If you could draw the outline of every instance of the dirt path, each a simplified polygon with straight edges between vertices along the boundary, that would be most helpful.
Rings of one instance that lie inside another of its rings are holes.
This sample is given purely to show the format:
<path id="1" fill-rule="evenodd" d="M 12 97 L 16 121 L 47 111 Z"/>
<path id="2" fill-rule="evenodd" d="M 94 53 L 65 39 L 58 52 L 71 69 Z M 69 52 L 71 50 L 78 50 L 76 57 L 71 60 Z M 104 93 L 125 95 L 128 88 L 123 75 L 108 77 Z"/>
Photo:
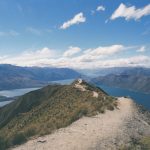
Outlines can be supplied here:
<path id="1" fill-rule="evenodd" d="M 117 109 L 113 111 L 108 111 L 104 114 L 100 114 L 94 117 L 84 117 L 79 120 L 75 122 L 71 125 L 65 128 L 60 129 L 54 133 L 53 134 L 42 137 L 40 137 L 34 140 L 32 140 L 26 143 L 25 144 L 15 148 L 12 150 L 98 150 L 103 149 L 103 150 L 107 149 L 107 150 L 111 149 L 112 150 L 117 148 L 115 147 L 129 141 L 130 131 L 127 131 L 126 125 L 134 118 L 135 118 L 136 111 L 135 106 L 132 100 L 125 98 L 118 98 L 118 109 Z M 121 141 L 119 142 L 116 141 Z"/>

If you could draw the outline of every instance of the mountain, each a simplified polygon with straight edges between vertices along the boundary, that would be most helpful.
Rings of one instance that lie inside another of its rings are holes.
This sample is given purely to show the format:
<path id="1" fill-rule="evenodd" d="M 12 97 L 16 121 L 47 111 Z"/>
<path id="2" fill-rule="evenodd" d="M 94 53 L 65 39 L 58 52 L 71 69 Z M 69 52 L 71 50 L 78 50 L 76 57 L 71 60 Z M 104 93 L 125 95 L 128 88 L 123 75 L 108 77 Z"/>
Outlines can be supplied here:
<path id="1" fill-rule="evenodd" d="M 44 67 L 46 68 L 36 67 L 22 67 L 10 65 L 7 65 L 3 64 L 5 65 L 0 65 L 0 90 L 13 89 L 19 88 L 38 87 L 45 85 L 46 85 L 51 81 L 67 79 L 75 79 L 79 77 L 80 75 L 79 73 L 72 69 L 66 68 L 52 68 Z"/>
<path id="2" fill-rule="evenodd" d="M 50 85 L 41 89 L 28 93 L 20 97 L 15 101 L 9 104 L 4 107 L 0 108 L 0 145 L 1 145 L 0 149 L 4 149 L 11 146 L 25 142 L 29 137 L 43 135 L 51 133 L 55 130 L 59 128 L 65 127 L 83 116 L 91 116 L 95 115 L 99 113 L 103 113 L 107 110 L 113 110 L 117 106 L 115 98 L 108 96 L 104 91 L 99 88 L 89 84 L 81 79 L 75 81 L 69 85 Z"/>
<path id="3" fill-rule="evenodd" d="M 78 72 L 81 72 L 79 73 L 84 74 L 88 76 L 93 78 L 96 77 L 101 76 L 105 76 L 111 74 L 116 74 L 114 75 L 122 74 L 135 75 L 139 75 L 150 76 L 150 68 L 138 67 L 111 67 L 109 68 L 90 69 L 79 69 Z"/>
<path id="4" fill-rule="evenodd" d="M 150 93 L 150 69 L 148 68 L 129 68 L 119 73 L 114 73 L 103 76 L 96 77 L 90 80 L 94 83 L 97 84 L 101 84 L 113 87 L 118 87 L 132 90 L 146 93 Z"/>

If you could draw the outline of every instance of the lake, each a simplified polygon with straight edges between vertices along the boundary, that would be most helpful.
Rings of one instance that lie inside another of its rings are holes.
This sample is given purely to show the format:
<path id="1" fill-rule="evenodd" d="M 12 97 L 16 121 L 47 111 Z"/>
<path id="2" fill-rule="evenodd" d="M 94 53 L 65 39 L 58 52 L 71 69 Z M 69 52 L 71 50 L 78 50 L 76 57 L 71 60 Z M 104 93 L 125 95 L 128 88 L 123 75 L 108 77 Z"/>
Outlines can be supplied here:
<path id="1" fill-rule="evenodd" d="M 121 88 L 111 87 L 106 86 L 102 85 L 97 85 L 110 95 L 118 97 L 124 96 L 128 96 L 134 100 L 137 104 L 140 104 L 144 106 L 145 108 L 150 110 L 150 94 L 146 94 L 138 92 L 136 92 L 129 90 Z"/>
<path id="2" fill-rule="evenodd" d="M 0 91 L 0 94 L 1 96 L 10 97 L 20 96 L 29 92 L 32 91 L 39 89 L 40 88 L 23 88 L 25 89 L 20 89 L 6 90 Z"/>
<path id="3" fill-rule="evenodd" d="M 31 91 L 33 91 L 38 89 L 40 88 L 23 88 L 25 89 L 20 89 L 6 90 L 0 91 L 0 95 L 2 96 L 9 97 L 11 98 L 12 96 L 12 100 L 0 102 L 0 107 L 1 107 L 12 102 L 13 101 L 13 97 L 20 96 L 25 94 Z"/>
<path id="4" fill-rule="evenodd" d="M 52 81 L 49 83 L 54 84 L 58 84 L 67 85 L 72 83 L 75 79 L 68 79 L 64 80 Z"/>
<path id="5" fill-rule="evenodd" d="M 12 100 L 8 101 L 6 101 L 0 102 L 0 107 L 2 107 L 12 102 L 14 100 L 10 101 Z"/>

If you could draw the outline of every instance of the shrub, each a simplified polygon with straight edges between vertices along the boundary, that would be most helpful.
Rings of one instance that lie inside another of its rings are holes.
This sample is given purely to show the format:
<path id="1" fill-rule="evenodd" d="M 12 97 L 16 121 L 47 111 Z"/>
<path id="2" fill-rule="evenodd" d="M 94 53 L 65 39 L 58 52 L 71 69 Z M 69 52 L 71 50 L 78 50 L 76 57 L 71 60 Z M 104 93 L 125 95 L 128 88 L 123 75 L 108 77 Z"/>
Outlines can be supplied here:
<path id="1" fill-rule="evenodd" d="M 13 136 L 12 143 L 14 145 L 18 145 L 23 143 L 27 141 L 27 140 L 23 132 L 19 132 L 21 133 L 18 133 Z"/>
<path id="2" fill-rule="evenodd" d="M 114 106 L 110 105 L 107 107 L 107 109 L 112 111 L 113 109 L 114 111 Z"/>
<path id="3" fill-rule="evenodd" d="M 6 139 L 5 141 L 4 137 L 0 137 L 0 150 L 5 150 L 7 146 L 6 143 Z"/>
<path id="4" fill-rule="evenodd" d="M 34 136 L 36 133 L 36 128 L 35 127 L 31 127 L 27 129 L 25 133 L 25 136 L 28 137 Z"/>
<path id="5" fill-rule="evenodd" d="M 140 140 L 140 144 L 144 150 L 146 150 L 150 149 L 150 137 L 145 137 Z"/>

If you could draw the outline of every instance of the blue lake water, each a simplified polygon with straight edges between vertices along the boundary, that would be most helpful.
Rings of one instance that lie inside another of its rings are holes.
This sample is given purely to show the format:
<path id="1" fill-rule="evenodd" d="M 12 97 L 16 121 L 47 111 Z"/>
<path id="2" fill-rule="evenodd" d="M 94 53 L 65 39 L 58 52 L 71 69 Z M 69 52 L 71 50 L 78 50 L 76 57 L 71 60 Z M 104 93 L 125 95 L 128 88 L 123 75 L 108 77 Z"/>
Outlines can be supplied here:
<path id="1" fill-rule="evenodd" d="M 1 107 L 12 102 L 13 101 L 13 97 L 20 96 L 25 94 L 31 91 L 33 91 L 38 89 L 40 88 L 23 88 L 25 89 L 20 89 L 6 90 L 0 91 L 0 95 L 3 96 L 8 97 L 12 97 L 12 100 L 0 102 L 0 107 Z"/>
<path id="2" fill-rule="evenodd" d="M 13 101 L 13 97 L 20 96 L 32 91 L 36 90 L 42 87 L 37 87 L 39 88 L 28 88 L 20 89 L 6 90 L 0 91 L 0 96 L 11 97 L 12 97 L 12 100 L 0 102 L 0 107 L 1 107 L 12 102 Z M 65 84 L 69 84 L 75 80 L 73 79 L 68 79 L 66 80 L 60 80 L 56 81 L 52 81 L 48 84 L 63 84 L 61 85 Z"/>
<path id="3" fill-rule="evenodd" d="M 110 87 L 102 85 L 97 85 L 110 95 L 118 97 L 124 96 L 128 96 L 134 100 L 137 104 L 140 104 L 144 106 L 145 108 L 150 110 L 150 94 L 146 94 L 138 92 L 136 92 L 125 89 L 113 87 Z"/>
<path id="4" fill-rule="evenodd" d="M 29 92 L 32 91 L 39 89 L 40 88 L 23 88 L 25 89 L 20 89 L 6 90 L 0 91 L 0 94 L 1 96 L 10 97 L 20 96 Z"/>
<path id="5" fill-rule="evenodd" d="M 75 79 L 68 79 L 64 80 L 52 81 L 49 83 L 56 84 L 60 84 L 65 85 L 63 84 L 67 85 L 72 83 Z"/>
<path id="6" fill-rule="evenodd" d="M 12 102 L 11 99 L 10 101 L 6 101 L 0 102 L 0 107 L 2 107 Z"/>

